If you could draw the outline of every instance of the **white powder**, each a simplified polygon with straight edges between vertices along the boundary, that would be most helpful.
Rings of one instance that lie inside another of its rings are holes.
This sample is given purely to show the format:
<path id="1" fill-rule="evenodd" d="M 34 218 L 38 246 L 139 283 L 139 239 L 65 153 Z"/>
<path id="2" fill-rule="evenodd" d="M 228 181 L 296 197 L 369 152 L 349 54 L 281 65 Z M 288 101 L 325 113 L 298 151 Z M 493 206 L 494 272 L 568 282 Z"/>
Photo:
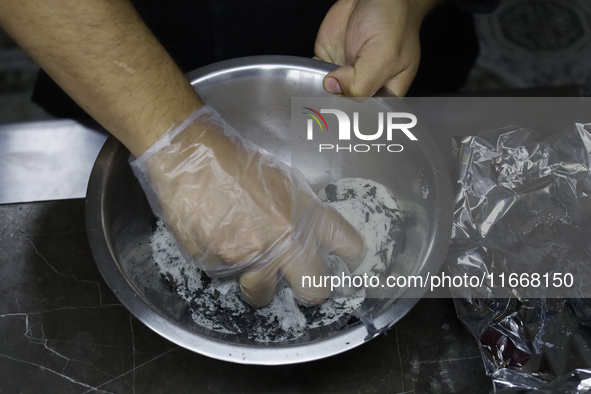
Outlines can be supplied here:
<path id="1" fill-rule="evenodd" d="M 364 238 L 366 253 L 360 264 L 352 273 L 358 275 L 365 273 L 370 275 L 383 273 L 393 262 L 402 245 L 404 237 L 402 222 L 397 204 L 384 186 L 370 180 L 357 178 L 345 178 L 328 185 L 318 193 L 318 197 L 333 207 L 359 231 Z"/>
<path id="2" fill-rule="evenodd" d="M 422 186 L 422 197 L 423 199 L 427 199 L 429 194 L 429 190 L 427 186 Z"/>
<path id="3" fill-rule="evenodd" d="M 365 290 L 341 289 L 338 298 L 330 298 L 319 306 L 307 308 L 298 305 L 288 284 L 283 281 L 273 302 L 264 308 L 254 309 L 241 300 L 239 284 L 237 278 L 211 279 L 193 264 L 186 261 L 180 253 L 178 243 L 159 219 L 156 230 L 151 239 L 151 246 L 154 259 L 161 274 L 172 288 L 189 303 L 194 321 L 203 327 L 223 333 L 240 335 L 256 342 L 280 342 L 297 338 L 308 330 L 323 327 L 336 331 L 341 328 L 361 305 L 365 297 Z M 318 196 L 340 212 L 363 235 L 366 246 L 366 255 L 354 274 L 382 272 L 394 259 L 399 242 L 403 233 L 396 203 L 383 186 L 369 180 L 348 178 L 327 186 Z M 327 261 L 331 275 L 349 274 L 348 269 L 340 259 L 331 255 Z"/>

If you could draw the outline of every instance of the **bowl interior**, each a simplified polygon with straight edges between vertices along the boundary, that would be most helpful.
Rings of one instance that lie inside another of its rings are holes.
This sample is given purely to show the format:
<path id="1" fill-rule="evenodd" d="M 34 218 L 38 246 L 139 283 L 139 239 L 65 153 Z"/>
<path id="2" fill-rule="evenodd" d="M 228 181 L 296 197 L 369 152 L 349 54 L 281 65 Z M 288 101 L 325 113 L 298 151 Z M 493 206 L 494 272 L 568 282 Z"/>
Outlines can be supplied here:
<path id="1" fill-rule="evenodd" d="M 317 359 L 341 352 L 366 341 L 367 329 L 354 318 L 338 330 L 330 328 L 317 328 L 290 342 L 264 345 L 234 335 L 215 332 L 199 326 L 192 320 L 189 305 L 172 290 L 161 277 L 152 258 L 149 240 L 155 225 L 154 216 L 139 185 L 128 164 L 129 153 L 115 138 L 110 138 L 99 155 L 88 188 L 87 223 L 91 245 L 99 268 L 112 290 L 131 311 L 148 326 L 179 345 L 216 358 L 244 363 L 281 364 Z M 319 186 L 340 177 L 356 177 L 369 178 L 386 186 L 399 203 L 405 224 L 406 241 L 397 263 L 388 274 L 418 274 L 438 271 L 446 253 L 451 227 L 451 187 L 443 159 L 427 131 L 416 128 L 420 143 L 406 146 L 404 154 L 381 155 L 378 160 L 346 161 L 318 163 L 314 156 L 298 158 L 298 168 Z M 224 119 L 245 137 L 289 163 L 294 159 L 290 147 L 291 97 L 330 97 L 322 88 L 322 78 L 335 66 L 314 60 L 286 57 L 254 57 L 217 63 L 192 72 L 187 76 L 205 102 L 218 110 Z M 376 328 L 393 324 L 408 312 L 422 292 L 404 293 L 397 289 L 375 291 L 363 304 L 359 314 L 373 314 Z M 313 172 L 328 165 L 332 166 L 328 174 L 319 178 Z"/>

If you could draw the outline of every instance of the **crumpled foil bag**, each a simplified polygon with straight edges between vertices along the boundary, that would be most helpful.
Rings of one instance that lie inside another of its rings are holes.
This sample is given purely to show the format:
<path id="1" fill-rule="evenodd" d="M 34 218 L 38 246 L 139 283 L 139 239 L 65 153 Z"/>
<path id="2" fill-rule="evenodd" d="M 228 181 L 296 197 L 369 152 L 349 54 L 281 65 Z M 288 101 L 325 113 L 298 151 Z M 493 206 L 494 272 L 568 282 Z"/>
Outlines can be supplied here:
<path id="1" fill-rule="evenodd" d="M 591 268 L 591 124 L 576 124 L 538 143 L 527 129 L 511 126 L 460 139 L 457 152 L 457 179 L 452 240 L 444 267 L 453 275 L 486 275 L 503 272 L 571 272 L 576 281 L 566 295 L 555 289 L 540 287 L 526 291 L 488 286 L 482 288 L 452 290 L 458 316 L 478 342 L 487 373 L 492 379 L 496 393 L 576 393 L 591 392 L 591 298 Z"/>

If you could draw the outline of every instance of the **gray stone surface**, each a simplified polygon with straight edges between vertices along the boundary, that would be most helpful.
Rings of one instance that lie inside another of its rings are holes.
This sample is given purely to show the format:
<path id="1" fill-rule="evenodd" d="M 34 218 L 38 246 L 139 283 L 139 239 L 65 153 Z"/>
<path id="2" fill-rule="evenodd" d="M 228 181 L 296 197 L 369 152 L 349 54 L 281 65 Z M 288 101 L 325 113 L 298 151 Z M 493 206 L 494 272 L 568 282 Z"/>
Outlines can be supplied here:
<path id="1" fill-rule="evenodd" d="M 424 299 L 390 331 L 353 350 L 324 360 L 280 367 L 248 366 L 214 360 L 183 349 L 157 335 L 132 316 L 110 291 L 97 269 L 89 248 L 84 221 L 84 199 L 0 205 L 0 348 L 0 393 L 266 393 L 391 393 L 395 394 L 428 393 L 489 393 L 492 386 L 485 372 L 476 343 L 457 318 L 452 299 Z"/>

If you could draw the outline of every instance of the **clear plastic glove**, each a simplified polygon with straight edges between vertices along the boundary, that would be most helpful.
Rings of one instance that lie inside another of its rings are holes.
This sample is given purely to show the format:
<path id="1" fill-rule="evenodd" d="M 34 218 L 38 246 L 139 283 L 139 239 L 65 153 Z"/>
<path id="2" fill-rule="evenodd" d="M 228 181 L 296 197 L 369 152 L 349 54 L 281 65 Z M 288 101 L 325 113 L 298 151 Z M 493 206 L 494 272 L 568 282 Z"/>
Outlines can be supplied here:
<path id="1" fill-rule="evenodd" d="M 256 307 L 264 306 L 273 299 L 278 284 L 283 276 L 291 283 L 295 295 L 303 304 L 318 304 L 329 296 L 330 290 L 326 287 L 303 287 L 302 276 L 328 276 L 325 260 L 329 252 L 340 256 L 353 271 L 364 250 L 362 238 L 356 230 L 333 209 L 319 201 L 297 172 L 251 142 L 242 138 L 211 107 L 203 106 L 182 123 L 170 129 L 150 148 L 131 164 L 155 213 L 163 219 L 178 241 L 186 256 L 191 259 L 211 277 L 240 276 L 241 294 L 244 300 Z"/>

